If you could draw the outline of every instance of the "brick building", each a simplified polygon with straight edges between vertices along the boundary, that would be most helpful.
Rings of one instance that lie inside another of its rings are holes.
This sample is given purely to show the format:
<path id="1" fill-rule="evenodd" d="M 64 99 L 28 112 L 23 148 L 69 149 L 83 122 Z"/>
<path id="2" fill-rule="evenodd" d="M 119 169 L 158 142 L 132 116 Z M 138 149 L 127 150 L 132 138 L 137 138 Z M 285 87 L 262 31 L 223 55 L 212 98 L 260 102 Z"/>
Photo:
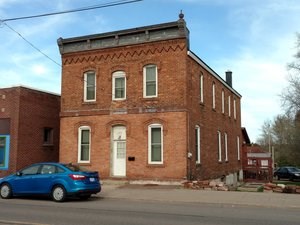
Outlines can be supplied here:
<path id="1" fill-rule="evenodd" d="M 59 123 L 60 101 L 60 96 L 53 94 L 44 92 L 21 86 L 16 87 L 6 88 L 0 89 L 0 177 L 1 177 L 14 172 L 32 163 L 44 161 L 58 161 L 59 145 Z"/>
<path id="2" fill-rule="evenodd" d="M 200 179 L 214 178 L 230 175 L 235 180 L 241 169 L 240 155 L 241 119 L 240 101 L 241 95 L 232 88 L 232 73 L 228 71 L 224 80 L 189 49 L 189 31 L 181 13 L 179 20 L 174 22 L 87 36 L 62 39 L 58 39 L 58 44 L 62 58 L 62 83 L 60 161 L 78 162 L 94 170 L 98 170 L 103 178 L 113 178 L 163 180 Z"/>
<path id="3" fill-rule="evenodd" d="M 262 149 L 259 145 L 255 145 L 251 144 L 250 140 L 247 133 L 246 128 L 242 128 L 243 145 L 242 146 L 242 161 L 243 177 L 245 181 L 254 181 L 259 182 L 257 181 L 263 182 L 272 181 L 273 179 L 273 161 L 271 152 L 268 152 Z"/>

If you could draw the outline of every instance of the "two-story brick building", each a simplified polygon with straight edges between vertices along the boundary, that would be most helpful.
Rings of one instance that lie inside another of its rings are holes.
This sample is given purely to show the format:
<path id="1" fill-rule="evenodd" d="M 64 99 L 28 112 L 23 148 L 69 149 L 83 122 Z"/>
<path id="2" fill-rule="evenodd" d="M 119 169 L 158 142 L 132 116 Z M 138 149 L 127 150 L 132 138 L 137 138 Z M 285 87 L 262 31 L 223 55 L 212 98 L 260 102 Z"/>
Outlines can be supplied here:
<path id="1" fill-rule="evenodd" d="M 228 70 L 225 81 L 189 49 L 189 31 L 181 13 L 179 21 L 106 33 L 57 40 L 62 58 L 61 128 L 60 143 L 60 162 L 78 162 L 94 170 L 98 170 L 103 178 L 113 178 L 163 180 L 180 180 L 186 178 L 201 179 L 214 178 L 230 175 L 236 178 L 241 169 L 240 155 L 241 141 L 241 117 L 240 102 L 241 96 L 232 86 L 232 74 Z"/>
<path id="2" fill-rule="evenodd" d="M 10 174 L 28 165 L 36 162 L 51 161 L 58 161 L 59 145 L 59 123 L 60 101 L 60 96 L 55 94 L 22 86 L 16 86 L 18 87 L 2 88 L 0 90 L 0 177 Z"/>

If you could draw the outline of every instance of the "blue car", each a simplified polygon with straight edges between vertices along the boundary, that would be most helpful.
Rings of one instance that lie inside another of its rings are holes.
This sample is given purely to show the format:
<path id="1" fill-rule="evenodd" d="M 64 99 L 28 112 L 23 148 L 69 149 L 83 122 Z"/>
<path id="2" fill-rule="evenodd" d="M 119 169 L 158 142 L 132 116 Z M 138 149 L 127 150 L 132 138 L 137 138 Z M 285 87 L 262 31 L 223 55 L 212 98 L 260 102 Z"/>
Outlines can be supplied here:
<path id="1" fill-rule="evenodd" d="M 4 199 L 8 199 L 14 196 L 37 195 L 47 195 L 57 202 L 63 202 L 68 196 L 77 196 L 83 199 L 88 199 L 93 194 L 95 194 L 101 191 L 100 181 L 98 172 L 93 172 L 89 171 L 84 168 L 74 164 L 50 163 L 37 163 L 27 167 L 12 175 L 0 179 L 0 196 Z"/>

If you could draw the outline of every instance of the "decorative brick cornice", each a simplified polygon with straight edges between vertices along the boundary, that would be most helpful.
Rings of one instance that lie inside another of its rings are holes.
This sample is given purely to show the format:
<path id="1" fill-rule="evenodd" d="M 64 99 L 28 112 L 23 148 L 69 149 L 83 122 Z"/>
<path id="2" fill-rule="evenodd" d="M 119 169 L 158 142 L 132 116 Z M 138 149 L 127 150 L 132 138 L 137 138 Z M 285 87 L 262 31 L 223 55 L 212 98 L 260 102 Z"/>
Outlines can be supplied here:
<path id="1" fill-rule="evenodd" d="M 180 51 L 182 51 L 186 50 L 186 45 L 184 44 L 178 44 L 176 45 L 172 45 L 159 47 L 144 49 L 131 51 L 123 52 L 119 51 L 118 53 L 108 53 L 100 54 L 86 55 L 82 54 L 81 56 L 65 57 L 63 60 L 63 65 L 74 64 L 82 63 L 95 62 L 118 59 L 127 58 L 131 57 L 131 58 L 157 54 Z"/>

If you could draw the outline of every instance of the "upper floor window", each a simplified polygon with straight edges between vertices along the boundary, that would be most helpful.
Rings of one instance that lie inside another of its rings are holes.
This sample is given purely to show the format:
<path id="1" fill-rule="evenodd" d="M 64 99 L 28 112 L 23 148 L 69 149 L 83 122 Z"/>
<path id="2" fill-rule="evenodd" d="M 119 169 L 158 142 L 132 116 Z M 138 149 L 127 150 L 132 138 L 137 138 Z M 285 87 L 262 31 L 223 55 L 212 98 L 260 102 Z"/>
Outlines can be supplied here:
<path id="1" fill-rule="evenodd" d="M 216 104 L 215 89 L 215 83 L 213 83 L 212 86 L 212 108 L 215 109 Z"/>
<path id="2" fill-rule="evenodd" d="M 200 152 L 200 127 L 197 125 L 195 128 L 195 149 L 196 159 L 196 163 L 199 164 L 201 163 Z"/>
<path id="3" fill-rule="evenodd" d="M 148 65 L 143 68 L 143 94 L 145 98 L 157 97 L 157 92 L 158 94 L 157 87 L 157 66 L 155 65 Z"/>
<path id="4" fill-rule="evenodd" d="M 224 90 L 222 90 L 222 97 L 221 95 L 222 101 L 222 112 L 224 115 L 225 111 L 225 97 Z"/>
<path id="5" fill-rule="evenodd" d="M 114 72 L 113 74 L 112 91 L 113 89 L 112 98 L 114 100 L 122 100 L 126 99 L 126 77 L 125 72 L 121 71 L 116 71 L 118 72 Z"/>
<path id="6" fill-rule="evenodd" d="M 236 99 L 234 99 L 233 104 L 233 109 L 234 119 L 236 119 Z"/>
<path id="7" fill-rule="evenodd" d="M 162 125 L 158 124 L 153 124 L 148 127 L 148 163 L 151 164 L 162 164 L 163 162 L 163 129 Z"/>
<path id="8" fill-rule="evenodd" d="M 203 89 L 203 73 L 201 72 L 199 79 L 199 92 L 200 102 L 203 103 L 204 99 L 203 92 L 204 94 Z"/>
<path id="9" fill-rule="evenodd" d="M 96 99 L 96 75 L 94 71 L 89 71 L 85 73 L 84 74 L 84 101 L 88 102 L 89 101 L 95 101 Z"/>
<path id="10" fill-rule="evenodd" d="M 230 118 L 231 114 L 231 97 L 229 94 L 228 99 L 228 115 Z"/>
<path id="11" fill-rule="evenodd" d="M 78 137 L 78 162 L 90 162 L 90 155 L 91 131 L 90 127 L 86 126 L 83 126 L 79 128 Z"/>

